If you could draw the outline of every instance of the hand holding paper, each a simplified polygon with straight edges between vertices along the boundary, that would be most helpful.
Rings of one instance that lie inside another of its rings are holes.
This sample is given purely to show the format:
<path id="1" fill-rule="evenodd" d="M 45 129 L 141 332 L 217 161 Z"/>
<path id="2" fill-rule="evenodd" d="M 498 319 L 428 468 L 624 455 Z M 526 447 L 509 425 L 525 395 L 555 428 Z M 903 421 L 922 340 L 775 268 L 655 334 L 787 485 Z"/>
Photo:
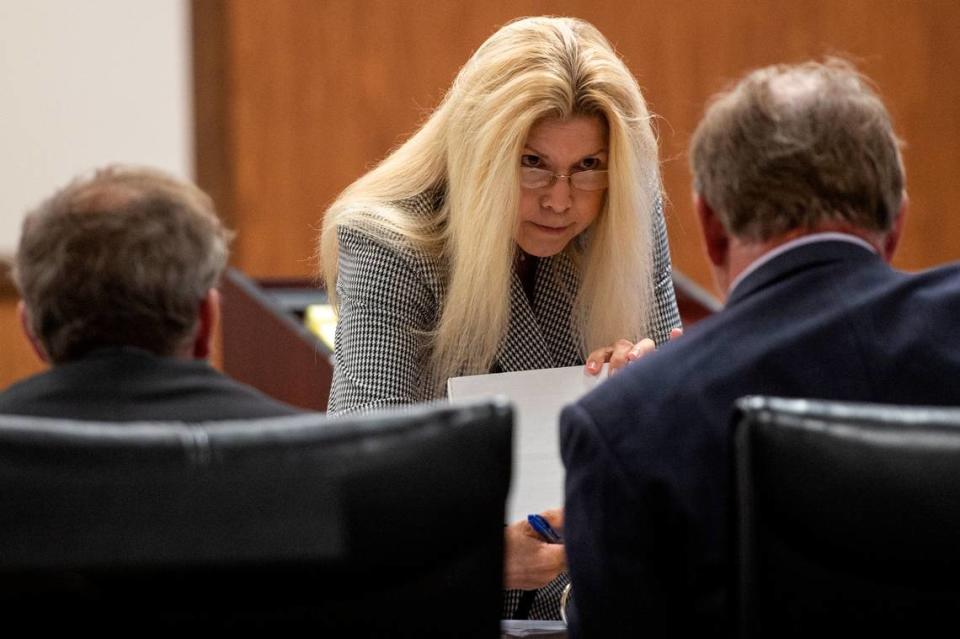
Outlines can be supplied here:
<path id="1" fill-rule="evenodd" d="M 507 522 L 525 519 L 527 514 L 539 512 L 563 504 L 563 468 L 559 450 L 559 415 L 564 405 L 573 402 L 607 377 L 605 366 L 598 375 L 588 375 L 583 366 L 567 367 L 451 378 L 448 382 L 448 396 L 452 402 L 496 395 L 505 396 L 515 404 L 515 425 L 513 477 L 507 512 Z"/>
<path id="2" fill-rule="evenodd" d="M 614 345 L 598 349 L 589 354 L 586 364 L 586 371 L 592 375 L 599 373 L 604 363 L 608 363 L 609 375 L 613 374 L 631 362 L 639 359 L 656 351 L 656 343 L 651 338 L 645 338 L 635 343 L 625 339 L 618 340 Z M 682 327 L 671 328 L 670 341 L 683 335 Z"/>

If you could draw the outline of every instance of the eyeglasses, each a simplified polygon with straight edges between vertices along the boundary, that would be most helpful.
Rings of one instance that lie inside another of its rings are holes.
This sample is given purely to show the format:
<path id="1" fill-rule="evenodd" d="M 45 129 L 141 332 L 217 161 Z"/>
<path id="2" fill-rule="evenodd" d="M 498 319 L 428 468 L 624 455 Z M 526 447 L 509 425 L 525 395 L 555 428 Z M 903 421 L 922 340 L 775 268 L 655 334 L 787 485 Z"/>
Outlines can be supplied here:
<path id="1" fill-rule="evenodd" d="M 599 191 L 608 187 L 608 170 L 588 170 L 575 172 L 569 175 L 557 174 L 545 169 L 530 167 L 521 167 L 520 174 L 520 185 L 527 189 L 538 189 L 552 186 L 557 180 L 566 179 L 572 188 L 584 191 Z"/>

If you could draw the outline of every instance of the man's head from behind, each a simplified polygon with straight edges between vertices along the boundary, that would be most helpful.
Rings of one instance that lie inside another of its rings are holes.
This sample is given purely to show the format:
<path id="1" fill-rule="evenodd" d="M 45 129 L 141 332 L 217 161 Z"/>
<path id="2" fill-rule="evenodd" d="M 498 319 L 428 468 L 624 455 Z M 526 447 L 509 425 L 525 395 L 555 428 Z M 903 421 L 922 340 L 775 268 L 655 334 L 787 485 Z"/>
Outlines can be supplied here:
<path id="1" fill-rule="evenodd" d="M 868 81 L 847 62 L 832 60 L 822 64 L 811 62 L 794 66 L 778 65 L 755 70 L 738 82 L 732 89 L 715 97 L 694 134 L 690 148 L 695 191 L 716 216 L 727 234 L 744 242 L 762 243 L 796 232 L 812 232 L 820 230 L 858 230 L 880 237 L 895 229 L 904 199 L 905 181 L 898 143 L 888 112 Z"/>
<path id="2" fill-rule="evenodd" d="M 206 356 L 210 331 L 217 318 L 218 298 L 214 289 L 227 262 L 229 234 L 217 218 L 210 198 L 194 186 L 152 169 L 114 166 L 97 171 L 92 177 L 75 180 L 26 216 L 14 265 L 14 279 L 21 294 L 24 326 L 41 355 L 57 364 L 73 360 L 101 347 L 132 346 L 161 355 Z"/>

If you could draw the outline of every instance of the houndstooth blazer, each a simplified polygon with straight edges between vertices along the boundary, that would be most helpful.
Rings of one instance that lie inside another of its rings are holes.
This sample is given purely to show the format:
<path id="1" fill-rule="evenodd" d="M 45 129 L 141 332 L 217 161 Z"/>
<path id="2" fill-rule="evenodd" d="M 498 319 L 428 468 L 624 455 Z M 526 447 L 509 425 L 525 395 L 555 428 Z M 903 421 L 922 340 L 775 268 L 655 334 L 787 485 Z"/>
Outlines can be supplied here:
<path id="1" fill-rule="evenodd" d="M 383 407 L 437 399 L 429 385 L 422 382 L 429 353 L 425 344 L 439 317 L 444 302 L 445 263 L 418 252 L 391 247 L 358 229 L 338 227 L 339 271 L 336 286 L 339 303 L 339 317 L 336 331 L 334 376 L 327 410 L 331 413 L 370 411 Z M 507 333 L 495 359 L 499 371 L 508 372 L 584 364 L 572 323 L 574 302 L 580 282 L 580 274 L 566 252 L 538 260 L 533 305 L 529 302 L 519 277 L 514 273 L 510 293 L 510 319 Z M 650 314 L 651 336 L 659 345 L 669 339 L 670 328 L 681 326 L 672 281 L 671 265 L 663 214 L 659 208 L 655 221 L 655 304 Z M 528 613 L 530 619 L 560 619 L 559 600 L 569 577 L 566 572 L 535 594 Z M 426 194 L 403 203 L 412 214 L 430 217 L 438 204 L 436 194 Z M 513 618 L 523 591 L 507 590 L 504 599 L 503 618 Z"/>
<path id="2" fill-rule="evenodd" d="M 394 248 L 356 228 L 338 227 L 339 269 L 336 287 L 340 307 L 335 342 L 335 365 L 328 410 L 332 413 L 368 411 L 388 406 L 439 399 L 423 380 L 428 358 L 427 337 L 437 324 L 443 306 L 446 269 L 444 262 L 415 251 Z M 510 293 L 510 319 L 507 332 L 496 357 L 497 370 L 507 372 L 577 365 L 585 363 L 579 349 L 579 339 L 572 324 L 573 306 L 580 282 L 580 273 L 566 252 L 538 261 L 533 305 L 529 302 L 518 275 L 513 276 Z M 671 327 L 681 326 L 673 288 L 666 229 L 661 211 L 655 219 L 655 302 L 650 323 L 653 339 L 659 344 L 668 340 Z M 426 194 L 403 203 L 413 215 L 430 216 L 437 203 L 434 195 Z"/>

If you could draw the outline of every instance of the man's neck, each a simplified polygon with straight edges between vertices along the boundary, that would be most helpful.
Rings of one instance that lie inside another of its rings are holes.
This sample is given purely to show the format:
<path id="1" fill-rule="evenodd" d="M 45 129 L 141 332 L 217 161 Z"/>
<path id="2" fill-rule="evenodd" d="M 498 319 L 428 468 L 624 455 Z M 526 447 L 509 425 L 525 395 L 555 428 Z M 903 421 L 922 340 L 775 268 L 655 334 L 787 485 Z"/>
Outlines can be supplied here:
<path id="1" fill-rule="evenodd" d="M 865 242 L 883 257 L 884 234 L 865 230 L 842 224 L 831 225 L 823 225 L 813 230 L 793 230 L 777 237 L 762 241 L 753 241 L 736 237 L 730 237 L 729 254 L 727 268 L 717 274 L 721 288 L 729 293 L 732 288 L 753 265 L 773 251 L 791 242 L 806 237 L 829 233 L 842 234 Z"/>

